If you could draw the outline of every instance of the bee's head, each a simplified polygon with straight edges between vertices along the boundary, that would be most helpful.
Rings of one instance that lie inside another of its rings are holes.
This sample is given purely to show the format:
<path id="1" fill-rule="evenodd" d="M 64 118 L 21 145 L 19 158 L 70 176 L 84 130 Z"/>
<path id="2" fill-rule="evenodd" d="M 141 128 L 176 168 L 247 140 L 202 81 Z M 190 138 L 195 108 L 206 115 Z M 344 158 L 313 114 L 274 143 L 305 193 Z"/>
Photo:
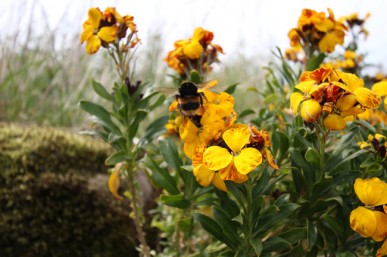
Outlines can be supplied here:
<path id="1" fill-rule="evenodd" d="M 184 97 L 187 96 L 193 96 L 198 94 L 198 89 L 196 85 L 194 83 L 190 82 L 185 82 L 183 83 L 182 83 L 179 89 L 179 92 L 180 96 Z"/>

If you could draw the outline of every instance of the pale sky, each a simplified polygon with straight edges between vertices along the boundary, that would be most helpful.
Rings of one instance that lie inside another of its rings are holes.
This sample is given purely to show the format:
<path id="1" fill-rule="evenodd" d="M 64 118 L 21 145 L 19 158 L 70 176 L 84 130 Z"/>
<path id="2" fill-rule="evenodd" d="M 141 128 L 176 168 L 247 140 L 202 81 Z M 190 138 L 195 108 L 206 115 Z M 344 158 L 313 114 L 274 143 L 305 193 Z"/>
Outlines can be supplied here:
<path id="1" fill-rule="evenodd" d="M 34 24 L 32 33 L 44 33 L 47 27 L 58 30 L 59 38 L 69 39 L 71 35 L 81 33 L 82 23 L 87 17 L 87 12 L 90 7 L 98 7 L 102 10 L 108 6 L 116 6 L 119 13 L 132 15 L 137 26 L 142 43 L 146 45 L 149 35 L 155 32 L 161 32 L 165 42 L 165 51 L 172 50 L 174 41 L 190 37 L 194 29 L 199 26 L 214 32 L 215 37 L 213 42 L 221 45 L 226 53 L 225 58 L 230 58 L 238 52 L 256 56 L 269 56 L 271 51 L 277 46 L 284 50 L 289 45 L 287 35 L 288 31 L 295 26 L 303 8 L 326 12 L 328 7 L 332 9 L 336 17 L 344 16 L 354 13 L 358 13 L 360 18 L 365 17 L 366 13 L 370 12 L 371 16 L 365 24 L 370 33 L 369 38 L 361 44 L 361 49 L 368 54 L 368 60 L 375 63 L 383 63 L 385 73 L 387 71 L 387 33 L 384 27 L 387 22 L 387 2 L 383 0 L 283 0 L 145 0 L 65 0 L 58 1 L 46 0 L 1 0 L 0 11 L 3 15 L 0 19 L 0 39 L 15 32 L 21 28 L 27 28 L 29 24 Z M 33 11 L 32 17 L 29 9 Z"/>

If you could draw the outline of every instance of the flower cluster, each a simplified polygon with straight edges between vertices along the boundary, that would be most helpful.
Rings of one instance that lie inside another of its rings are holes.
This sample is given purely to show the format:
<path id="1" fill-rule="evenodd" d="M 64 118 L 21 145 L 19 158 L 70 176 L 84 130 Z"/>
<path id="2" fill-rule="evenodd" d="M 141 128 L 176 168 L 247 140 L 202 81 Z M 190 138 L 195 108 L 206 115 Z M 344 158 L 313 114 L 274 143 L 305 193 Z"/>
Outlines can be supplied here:
<path id="1" fill-rule="evenodd" d="M 226 92 L 216 93 L 207 89 L 198 91 L 203 95 L 203 103 L 194 115 L 186 116 L 182 111 L 178 101 L 173 102 L 169 109 L 176 114 L 175 119 L 168 124 L 167 128 L 174 130 L 179 134 L 180 138 L 184 143 L 184 154 L 191 159 L 194 168 L 193 173 L 199 183 L 203 186 L 207 186 L 211 184 L 222 190 L 227 190 L 224 180 L 228 180 L 240 183 L 245 181 L 250 173 L 266 159 L 273 169 L 278 169 L 273 157 L 269 149 L 271 145 L 270 137 L 268 131 L 259 131 L 256 127 L 243 124 L 234 124 L 238 114 L 234 111 L 234 98 Z"/>
<path id="2" fill-rule="evenodd" d="M 387 209 L 386 205 L 387 203 L 387 184 L 376 177 L 368 179 L 356 179 L 354 186 L 355 192 L 359 199 L 366 206 L 361 206 L 352 211 L 350 215 L 350 224 L 351 228 L 362 236 L 366 238 L 370 237 L 377 242 L 384 240 L 387 234 L 387 217 L 386 213 Z M 387 255 L 387 239 L 378 251 L 376 256 L 383 256 Z"/>
<path id="3" fill-rule="evenodd" d="M 301 15 L 298 20 L 298 24 L 296 28 L 291 29 L 288 33 L 291 49 L 287 50 L 286 56 L 294 60 L 295 54 L 303 50 L 307 56 L 311 56 L 316 51 L 326 53 L 330 53 L 334 51 L 337 44 L 343 45 L 344 41 L 344 38 L 347 28 L 343 23 L 335 19 L 333 12 L 328 8 L 329 17 L 323 12 L 319 12 L 309 9 L 303 9 Z"/>
<path id="4" fill-rule="evenodd" d="M 136 32 L 137 32 L 136 25 L 133 21 L 134 17 L 129 15 L 121 16 L 114 7 L 108 7 L 103 12 L 98 8 L 90 8 L 88 12 L 88 19 L 83 24 L 83 31 L 80 38 L 80 42 L 82 43 L 86 42 L 86 52 L 89 54 L 93 54 L 97 52 L 101 46 L 106 47 L 112 43 L 118 43 L 121 39 L 126 37 L 128 28 L 131 30 L 130 35 L 136 35 L 134 39 L 130 36 L 130 39 L 121 47 L 126 48 L 133 48 L 139 41 Z"/>
<path id="5" fill-rule="evenodd" d="M 203 102 L 195 113 L 196 114 L 187 116 L 182 113 L 179 104 L 177 100 L 170 105 L 169 110 L 176 113 L 176 117 L 168 125 L 169 128 L 177 132 L 184 143 L 184 154 L 191 159 L 194 154 L 195 149 L 202 144 L 208 145 L 211 142 L 216 141 L 220 138 L 223 131 L 233 124 L 237 118 L 237 114 L 234 109 L 234 98 L 226 92 L 217 93 L 206 89 L 215 85 L 216 81 L 215 81 L 203 89 L 198 89 L 200 95 L 201 93 Z"/>
<path id="6" fill-rule="evenodd" d="M 211 64 L 218 61 L 218 53 L 224 54 L 221 46 L 211 43 L 214 37 L 213 33 L 202 28 L 199 27 L 194 30 L 193 36 L 189 39 L 179 40 L 174 43 L 175 49 L 169 52 L 164 60 L 167 62 L 168 66 L 175 70 L 176 72 L 184 78 L 188 77 L 189 71 L 194 70 L 200 71 L 201 74 L 204 75 L 211 71 Z"/>
<path id="7" fill-rule="evenodd" d="M 292 110 L 296 114 L 299 110 L 305 122 L 310 123 L 314 122 L 323 114 L 325 127 L 331 130 L 343 130 L 346 126 L 346 118 L 352 118 L 368 109 L 378 108 L 380 104 L 380 98 L 378 94 L 369 89 L 364 86 L 364 81 L 353 74 L 342 72 L 330 67 L 323 67 L 310 72 L 307 71 L 302 74 L 300 78 L 299 84 L 294 87 L 302 92 L 295 92 L 291 94 L 290 101 Z"/>

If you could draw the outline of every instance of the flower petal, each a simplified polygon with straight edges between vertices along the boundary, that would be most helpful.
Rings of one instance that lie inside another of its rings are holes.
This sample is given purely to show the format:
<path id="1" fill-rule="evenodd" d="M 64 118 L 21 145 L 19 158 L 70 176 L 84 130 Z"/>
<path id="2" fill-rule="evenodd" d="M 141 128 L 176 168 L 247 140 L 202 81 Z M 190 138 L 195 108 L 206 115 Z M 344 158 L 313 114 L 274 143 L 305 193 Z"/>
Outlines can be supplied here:
<path id="1" fill-rule="evenodd" d="M 219 174 L 219 172 L 215 172 L 215 174 L 213 178 L 212 183 L 215 187 L 223 191 L 227 192 L 227 188 L 225 183 L 221 178 Z"/>
<path id="2" fill-rule="evenodd" d="M 376 206 L 380 205 L 387 204 L 387 184 L 383 181 L 376 177 L 368 179 L 361 179 L 359 178 L 355 180 L 354 187 L 355 192 L 358 197 L 365 205 L 372 206 Z"/>
<path id="3" fill-rule="evenodd" d="M 229 128 L 224 132 L 222 137 L 227 145 L 232 151 L 232 152 L 236 154 L 240 152 L 242 148 L 246 145 L 249 140 L 250 136 L 250 131 L 248 126 L 243 124 L 238 124 Z"/>
<path id="4" fill-rule="evenodd" d="M 373 235 L 375 233 L 377 225 L 377 221 L 373 211 L 361 206 L 352 211 L 350 215 L 350 225 L 352 229 L 358 233 L 363 237 L 369 237 Z"/>
<path id="5" fill-rule="evenodd" d="M 202 164 L 193 168 L 193 173 L 197 181 L 201 186 L 206 187 L 210 185 L 214 177 L 215 173 L 215 171 L 211 170 L 205 165 Z"/>
<path id="6" fill-rule="evenodd" d="M 375 108 L 379 107 L 381 99 L 380 98 L 376 93 L 367 88 L 363 87 L 359 87 L 354 90 L 353 93 L 354 94 L 357 101 L 363 106 L 367 108 Z"/>
<path id="7" fill-rule="evenodd" d="M 262 155 L 257 149 L 248 147 L 250 148 L 245 148 L 241 150 L 240 154 L 238 156 L 234 157 L 234 164 L 238 172 L 242 174 L 247 174 L 254 170 L 256 167 L 262 163 Z"/>
<path id="8" fill-rule="evenodd" d="M 111 26 L 109 27 L 103 27 L 99 30 L 98 35 L 102 40 L 108 43 L 110 43 L 114 41 L 116 39 L 117 35 L 117 30 L 118 30 L 117 26 Z"/>
<path id="9" fill-rule="evenodd" d="M 88 54 L 92 54 L 96 53 L 99 49 L 101 45 L 101 40 L 96 36 L 92 36 L 87 40 L 86 47 L 86 51 Z"/>
<path id="10" fill-rule="evenodd" d="M 219 146 L 211 146 L 204 151 L 203 156 L 203 163 L 207 165 L 209 169 L 216 171 L 224 168 L 229 165 L 233 158 L 233 156 L 229 153 L 227 149 Z"/>
<path id="11" fill-rule="evenodd" d="M 329 129 L 332 130 L 341 130 L 345 129 L 346 125 L 346 121 L 340 116 L 336 114 L 329 114 L 324 120 L 324 126 Z"/>

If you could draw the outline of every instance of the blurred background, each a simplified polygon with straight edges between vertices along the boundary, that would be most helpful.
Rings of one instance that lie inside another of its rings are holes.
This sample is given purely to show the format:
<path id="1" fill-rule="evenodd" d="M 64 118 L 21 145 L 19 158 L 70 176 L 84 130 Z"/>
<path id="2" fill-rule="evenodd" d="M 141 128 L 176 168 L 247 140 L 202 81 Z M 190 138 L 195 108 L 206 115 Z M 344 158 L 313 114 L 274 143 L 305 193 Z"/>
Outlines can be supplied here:
<path id="1" fill-rule="evenodd" d="M 85 124 L 85 117 L 76 104 L 80 98 L 93 97 L 90 86 L 91 76 L 105 84 L 115 78 L 108 66 L 110 62 L 105 59 L 103 51 L 91 57 L 85 53 L 84 46 L 79 44 L 79 35 L 82 30 L 82 24 L 87 18 L 87 12 L 90 7 L 98 7 L 102 10 L 108 6 L 116 6 L 119 13 L 132 15 L 137 25 L 142 44 L 138 49 L 137 72 L 142 77 L 156 85 L 168 84 L 165 75 L 169 72 L 163 60 L 167 52 L 173 49 L 174 41 L 190 37 L 194 29 L 200 26 L 215 33 L 213 42 L 222 46 L 225 53 L 221 58 L 222 64 L 216 70 L 215 76 L 223 83 L 233 83 L 237 82 L 257 86 L 264 75 L 263 66 L 270 62 L 273 52 L 277 46 L 284 50 L 289 46 L 287 35 L 288 31 L 295 26 L 303 8 L 308 8 L 327 13 L 327 7 L 331 8 L 337 18 L 355 13 L 361 18 L 371 14 L 365 25 L 369 32 L 369 37 L 360 44 L 360 52 L 366 53 L 367 62 L 378 65 L 376 70 L 370 68 L 369 73 L 380 71 L 386 74 L 387 52 L 385 47 L 387 36 L 382 27 L 387 21 L 384 12 L 387 5 L 383 0 L 366 1 L 358 0 L 327 1 L 309 0 L 274 0 L 270 1 L 244 0 L 239 1 L 227 0 L 177 0 L 159 1 L 155 0 L 127 1 L 90 0 L 86 1 L 70 0 L 57 1 L 41 0 L 2 0 L 0 4 L 1 19 L 0 28 L 0 120 L 13 121 L 61 126 L 72 126 Z M 46 109 L 56 110 L 47 114 Z"/>

